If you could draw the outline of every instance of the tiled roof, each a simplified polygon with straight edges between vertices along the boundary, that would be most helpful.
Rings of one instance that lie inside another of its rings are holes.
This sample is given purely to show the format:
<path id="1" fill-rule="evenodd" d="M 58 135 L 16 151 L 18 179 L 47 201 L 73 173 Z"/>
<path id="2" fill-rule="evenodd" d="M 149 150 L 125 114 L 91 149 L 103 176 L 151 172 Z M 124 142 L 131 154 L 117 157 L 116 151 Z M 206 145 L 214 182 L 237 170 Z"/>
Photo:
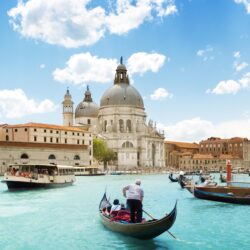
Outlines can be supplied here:
<path id="1" fill-rule="evenodd" d="M 209 138 L 200 142 L 201 143 L 220 143 L 227 142 L 225 143 L 236 142 L 242 142 L 248 140 L 247 138 L 240 137 L 236 137 L 225 139 L 218 138 L 214 137 L 210 137 L 212 138 Z"/>
<path id="2" fill-rule="evenodd" d="M 199 145 L 196 143 L 181 142 L 171 141 L 165 141 L 165 144 L 172 144 L 182 148 L 197 149 L 199 148 Z"/>
<path id="3" fill-rule="evenodd" d="M 27 123 L 25 124 L 7 125 L 6 128 L 39 128 L 48 129 L 65 130 L 69 131 L 84 132 L 88 132 L 87 130 L 80 127 L 72 126 L 65 126 L 49 124 L 39 123 Z"/>
<path id="4" fill-rule="evenodd" d="M 64 144 L 46 143 L 38 143 L 20 142 L 19 142 L 1 141 L 0 142 L 0 147 L 17 147 L 26 148 L 30 147 L 35 148 L 48 148 L 65 149 L 73 149 L 71 150 L 87 149 L 88 147 L 87 145 L 69 144 Z"/>

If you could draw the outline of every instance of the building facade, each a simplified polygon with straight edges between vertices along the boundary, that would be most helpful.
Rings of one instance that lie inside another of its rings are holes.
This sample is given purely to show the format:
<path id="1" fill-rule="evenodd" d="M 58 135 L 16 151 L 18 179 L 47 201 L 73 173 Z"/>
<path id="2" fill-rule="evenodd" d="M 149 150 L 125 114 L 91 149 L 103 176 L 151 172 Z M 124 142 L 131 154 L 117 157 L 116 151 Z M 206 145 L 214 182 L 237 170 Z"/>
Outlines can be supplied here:
<path id="1" fill-rule="evenodd" d="M 166 159 L 172 157 L 167 163 L 168 165 L 177 170 L 192 171 L 197 171 L 201 170 L 206 171 L 225 171 L 227 161 L 230 160 L 233 168 L 236 171 L 247 171 L 250 167 L 250 141 L 246 138 L 235 137 L 228 139 L 223 139 L 215 137 L 211 137 L 207 139 L 200 142 L 197 146 L 196 150 L 194 151 L 186 149 L 187 150 L 182 150 L 175 147 L 169 142 L 165 142 L 165 154 L 167 155 Z"/>
<path id="2" fill-rule="evenodd" d="M 26 123 L 28 124 L 10 125 L 5 124 L 0 126 L 0 170 L 2 174 L 9 164 L 20 163 L 55 163 L 64 165 L 87 166 L 91 165 L 93 157 L 92 158 L 93 149 L 92 134 L 88 131 L 79 127 L 71 127 L 55 125 L 35 123 Z"/>

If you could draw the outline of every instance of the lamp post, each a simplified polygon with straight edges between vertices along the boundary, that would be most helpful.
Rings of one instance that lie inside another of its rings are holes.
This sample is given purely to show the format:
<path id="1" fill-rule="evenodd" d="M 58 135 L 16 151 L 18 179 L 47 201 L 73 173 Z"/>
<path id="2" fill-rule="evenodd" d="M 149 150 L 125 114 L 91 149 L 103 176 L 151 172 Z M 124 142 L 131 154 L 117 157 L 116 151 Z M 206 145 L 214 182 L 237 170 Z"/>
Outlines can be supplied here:
<path id="1" fill-rule="evenodd" d="M 230 182 L 231 180 L 231 165 L 232 167 L 231 162 L 229 159 L 227 162 L 227 182 Z"/>

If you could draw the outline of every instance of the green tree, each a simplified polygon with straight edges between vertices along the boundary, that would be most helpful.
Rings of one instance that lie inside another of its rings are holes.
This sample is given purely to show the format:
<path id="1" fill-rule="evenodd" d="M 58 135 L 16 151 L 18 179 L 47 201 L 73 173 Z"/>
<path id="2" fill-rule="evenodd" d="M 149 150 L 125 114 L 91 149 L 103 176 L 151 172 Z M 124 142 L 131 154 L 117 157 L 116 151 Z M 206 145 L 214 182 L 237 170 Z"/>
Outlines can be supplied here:
<path id="1" fill-rule="evenodd" d="M 108 148 L 105 142 L 101 139 L 95 138 L 93 141 L 93 155 L 97 160 L 99 162 L 103 162 L 105 171 L 107 168 L 107 163 L 112 160 L 115 160 L 116 158 L 116 156 L 113 150 Z"/>

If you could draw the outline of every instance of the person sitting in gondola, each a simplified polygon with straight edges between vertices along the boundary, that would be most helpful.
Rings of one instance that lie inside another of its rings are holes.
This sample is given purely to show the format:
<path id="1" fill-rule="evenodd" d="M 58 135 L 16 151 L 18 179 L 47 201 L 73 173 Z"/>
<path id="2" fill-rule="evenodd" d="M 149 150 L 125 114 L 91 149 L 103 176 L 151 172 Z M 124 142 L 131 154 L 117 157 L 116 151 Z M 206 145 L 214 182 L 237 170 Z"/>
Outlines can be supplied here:
<path id="1" fill-rule="evenodd" d="M 144 191 L 143 190 L 140 186 L 141 185 L 141 181 L 136 179 L 135 184 L 131 184 L 123 188 L 123 194 L 127 199 L 127 207 L 129 208 L 130 212 L 130 222 L 133 223 L 141 223 L 142 221 L 142 203 L 144 195 Z"/>
<path id="2" fill-rule="evenodd" d="M 122 210 L 121 209 L 121 206 L 119 201 L 120 200 L 116 199 L 113 201 L 113 205 L 111 207 L 110 211 L 110 215 L 113 216 L 117 215 L 118 211 Z"/>

